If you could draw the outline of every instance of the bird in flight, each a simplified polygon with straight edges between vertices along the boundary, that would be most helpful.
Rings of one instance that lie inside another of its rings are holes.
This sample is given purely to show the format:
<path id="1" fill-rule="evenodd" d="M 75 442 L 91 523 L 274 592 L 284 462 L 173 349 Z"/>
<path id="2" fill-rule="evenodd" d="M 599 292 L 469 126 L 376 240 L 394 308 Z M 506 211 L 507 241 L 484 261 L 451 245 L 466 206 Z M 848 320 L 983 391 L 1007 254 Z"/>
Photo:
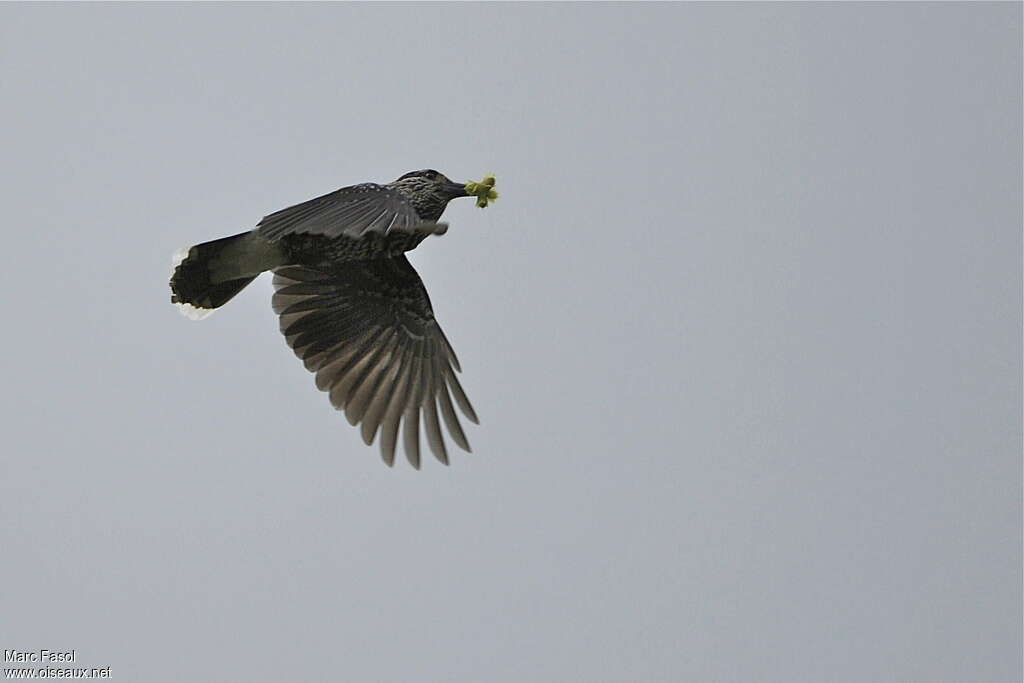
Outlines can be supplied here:
<path id="1" fill-rule="evenodd" d="M 367 446 L 379 435 L 380 452 L 387 466 L 393 465 L 400 426 L 405 454 L 412 467 L 420 467 L 420 423 L 434 457 L 447 465 L 447 449 L 440 424 L 443 420 L 452 441 L 469 453 L 470 447 L 453 405 L 475 424 L 479 420 L 455 374 L 462 371 L 453 349 L 435 319 L 427 291 L 405 254 L 431 235 L 443 235 L 449 226 L 438 222 L 450 199 L 477 195 L 479 207 L 496 197 L 493 175 L 478 183 L 457 184 L 435 170 L 412 171 L 387 184 L 365 183 L 346 187 L 266 216 L 250 231 L 193 246 L 176 253 L 171 281 L 172 300 L 188 318 L 201 319 L 227 302 L 264 271 L 274 271 L 272 305 L 287 343 L 315 376 L 316 385 L 360 432 Z"/>

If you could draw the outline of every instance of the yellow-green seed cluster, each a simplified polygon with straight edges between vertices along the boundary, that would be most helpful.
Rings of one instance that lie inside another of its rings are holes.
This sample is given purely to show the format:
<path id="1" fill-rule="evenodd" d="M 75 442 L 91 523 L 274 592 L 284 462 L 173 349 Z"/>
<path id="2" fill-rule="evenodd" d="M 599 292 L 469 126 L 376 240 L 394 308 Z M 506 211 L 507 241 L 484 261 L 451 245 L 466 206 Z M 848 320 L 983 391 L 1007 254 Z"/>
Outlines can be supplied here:
<path id="1" fill-rule="evenodd" d="M 491 175 L 486 175 L 480 182 L 470 181 L 465 186 L 466 192 L 471 196 L 476 196 L 477 200 L 476 205 L 481 208 L 485 208 L 489 202 L 497 199 L 499 195 L 494 188 L 495 182 L 495 176 Z"/>

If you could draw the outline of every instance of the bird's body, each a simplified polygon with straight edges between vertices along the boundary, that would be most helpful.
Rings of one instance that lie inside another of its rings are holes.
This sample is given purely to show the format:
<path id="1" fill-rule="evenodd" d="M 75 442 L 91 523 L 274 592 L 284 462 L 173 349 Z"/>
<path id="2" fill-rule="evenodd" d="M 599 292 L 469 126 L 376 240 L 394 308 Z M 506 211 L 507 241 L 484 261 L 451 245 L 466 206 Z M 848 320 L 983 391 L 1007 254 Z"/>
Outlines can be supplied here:
<path id="1" fill-rule="evenodd" d="M 429 235 L 425 233 L 397 233 L 389 235 L 369 234 L 358 240 L 329 238 L 318 235 L 289 235 L 281 238 L 280 243 L 288 255 L 286 259 L 287 263 L 308 265 L 335 264 L 350 261 L 357 261 L 381 257 L 395 256 L 414 249 Z"/>
<path id="2" fill-rule="evenodd" d="M 441 416 L 452 439 L 468 452 L 469 446 L 453 408 L 453 400 L 474 423 L 478 420 L 455 375 L 460 365 L 433 315 L 427 291 L 404 255 L 430 235 L 443 234 L 448 226 L 438 222 L 449 200 L 470 195 L 466 188 L 476 184 L 458 185 L 432 169 L 407 173 L 391 184 L 357 184 L 268 215 L 252 231 L 197 245 L 180 253 L 171 281 L 172 299 L 189 317 L 200 318 L 227 302 L 260 273 L 270 269 L 275 273 L 273 305 L 288 343 L 316 377 L 317 388 L 329 392 L 332 404 L 360 427 L 367 445 L 380 433 L 381 452 L 386 462 L 392 465 L 400 424 L 406 455 L 413 465 L 419 467 L 419 422 L 437 459 L 447 463 L 447 453 L 440 427 Z"/>
<path id="3" fill-rule="evenodd" d="M 383 231 L 363 228 L 357 236 L 343 229 L 348 220 L 366 220 L 367 214 L 354 211 L 345 215 L 320 218 L 321 223 L 311 220 L 320 211 L 336 202 L 348 200 L 353 204 L 366 203 L 372 206 L 378 202 L 385 205 L 380 209 L 385 216 L 395 213 L 396 221 L 407 217 L 405 206 L 415 212 L 416 220 L 424 224 L 437 223 L 453 193 L 460 192 L 466 197 L 463 185 L 437 191 L 438 181 L 415 174 L 407 174 L 395 182 L 385 185 L 366 183 L 352 186 L 267 216 L 256 229 L 262 234 L 273 237 L 283 233 L 278 240 L 288 253 L 287 262 L 314 265 L 325 262 L 334 263 L 386 256 L 394 256 L 414 248 L 432 232 L 422 230 L 412 231 L 390 228 Z M 449 183 L 445 177 L 437 174 L 440 182 Z M 343 234 L 359 239 L 338 239 Z M 301 232 L 295 229 L 296 224 L 304 224 Z M 415 173 L 437 173 L 429 170 Z"/>

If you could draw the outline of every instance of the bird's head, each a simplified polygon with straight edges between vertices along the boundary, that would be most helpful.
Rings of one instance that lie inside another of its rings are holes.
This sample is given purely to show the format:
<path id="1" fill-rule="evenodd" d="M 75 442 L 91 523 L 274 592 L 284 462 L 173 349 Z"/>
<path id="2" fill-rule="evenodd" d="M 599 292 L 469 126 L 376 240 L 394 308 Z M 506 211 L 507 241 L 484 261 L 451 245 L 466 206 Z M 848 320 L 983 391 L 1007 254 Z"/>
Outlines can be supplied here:
<path id="1" fill-rule="evenodd" d="M 390 187 L 402 193 L 413 205 L 420 217 L 426 220 L 437 220 L 450 200 L 460 197 L 471 196 L 467 193 L 466 184 L 455 183 L 442 174 L 432 169 L 425 169 L 404 174 L 395 181 L 389 184 Z"/>

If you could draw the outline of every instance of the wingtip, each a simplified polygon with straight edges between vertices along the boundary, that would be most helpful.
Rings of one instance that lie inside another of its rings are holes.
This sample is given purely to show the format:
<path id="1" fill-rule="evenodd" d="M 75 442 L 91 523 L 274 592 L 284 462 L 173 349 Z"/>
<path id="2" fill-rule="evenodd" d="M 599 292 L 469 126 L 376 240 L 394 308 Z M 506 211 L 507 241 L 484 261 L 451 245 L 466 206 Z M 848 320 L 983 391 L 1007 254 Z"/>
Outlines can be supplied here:
<path id="1" fill-rule="evenodd" d="M 382 440 L 380 454 L 385 465 L 393 469 L 395 458 L 395 453 L 393 447 L 389 450 Z"/>

